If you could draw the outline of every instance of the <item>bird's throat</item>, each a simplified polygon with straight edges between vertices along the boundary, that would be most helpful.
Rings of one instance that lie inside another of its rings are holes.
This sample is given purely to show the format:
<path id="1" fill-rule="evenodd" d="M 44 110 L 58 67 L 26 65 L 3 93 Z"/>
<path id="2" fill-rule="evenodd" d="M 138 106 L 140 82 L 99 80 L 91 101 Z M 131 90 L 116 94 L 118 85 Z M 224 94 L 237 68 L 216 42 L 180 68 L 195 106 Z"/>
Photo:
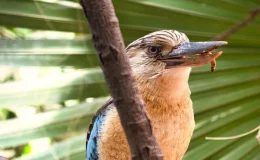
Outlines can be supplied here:
<path id="1" fill-rule="evenodd" d="M 180 113 L 184 110 L 188 109 L 192 109 L 192 103 L 190 97 L 190 91 L 188 83 L 189 75 L 190 74 L 191 68 L 187 67 L 185 68 L 174 68 L 167 71 L 157 78 L 153 80 L 147 81 L 144 83 L 146 81 L 139 82 L 138 85 L 143 99 L 146 105 L 146 108 L 150 116 L 163 116 L 167 111 L 167 114 L 172 111 L 172 114 L 176 114 Z"/>
<path id="2" fill-rule="evenodd" d="M 139 90 L 140 90 L 144 100 L 145 99 L 151 101 L 176 102 L 180 100 L 190 96 L 190 92 L 188 82 L 189 76 L 191 69 L 190 67 L 184 67 L 180 68 L 175 68 L 167 70 L 164 71 L 161 75 L 154 79 L 151 79 L 143 80 L 144 76 L 141 80 L 137 78 Z"/>

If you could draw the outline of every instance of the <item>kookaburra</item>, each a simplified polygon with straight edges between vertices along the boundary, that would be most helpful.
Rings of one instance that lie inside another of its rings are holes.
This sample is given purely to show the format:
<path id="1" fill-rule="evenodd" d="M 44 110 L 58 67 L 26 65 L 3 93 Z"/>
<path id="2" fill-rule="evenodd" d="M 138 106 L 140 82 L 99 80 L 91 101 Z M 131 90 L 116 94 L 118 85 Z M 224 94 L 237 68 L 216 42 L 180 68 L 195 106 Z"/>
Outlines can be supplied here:
<path id="1" fill-rule="evenodd" d="M 221 41 L 197 42 L 190 42 L 187 36 L 183 33 L 173 30 L 161 30 L 149 34 L 143 37 L 138 39 L 127 46 L 126 51 L 129 57 L 134 76 L 141 94 L 146 106 L 146 110 L 151 121 L 153 132 L 158 142 L 164 156 L 165 160 L 181 160 L 187 149 L 195 126 L 193 109 L 188 82 L 189 77 L 192 67 L 201 66 L 208 63 L 219 56 L 222 53 L 210 53 L 215 49 L 220 46 L 227 44 L 227 42 Z M 120 122 L 119 117 L 112 99 L 110 99 L 96 114 L 90 127 L 87 139 L 87 160 L 127 160 L 131 159 L 130 149 Z"/>

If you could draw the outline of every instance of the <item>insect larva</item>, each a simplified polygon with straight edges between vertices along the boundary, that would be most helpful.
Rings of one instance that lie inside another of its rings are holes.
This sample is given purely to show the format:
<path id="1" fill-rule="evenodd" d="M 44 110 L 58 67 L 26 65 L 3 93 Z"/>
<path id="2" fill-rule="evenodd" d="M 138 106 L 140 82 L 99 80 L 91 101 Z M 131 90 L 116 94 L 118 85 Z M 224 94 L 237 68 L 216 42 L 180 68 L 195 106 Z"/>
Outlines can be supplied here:
<path id="1" fill-rule="evenodd" d="M 216 67 L 216 60 L 214 58 L 211 62 L 211 72 L 214 72 Z"/>
<path id="2" fill-rule="evenodd" d="M 214 72 L 216 68 L 216 58 L 220 56 L 222 53 L 222 51 L 220 51 L 214 54 L 215 56 L 213 57 L 215 58 L 210 61 L 211 65 L 211 72 Z M 210 52 L 205 52 L 207 53 L 203 53 L 202 55 L 206 56 L 210 56 L 213 54 Z"/>

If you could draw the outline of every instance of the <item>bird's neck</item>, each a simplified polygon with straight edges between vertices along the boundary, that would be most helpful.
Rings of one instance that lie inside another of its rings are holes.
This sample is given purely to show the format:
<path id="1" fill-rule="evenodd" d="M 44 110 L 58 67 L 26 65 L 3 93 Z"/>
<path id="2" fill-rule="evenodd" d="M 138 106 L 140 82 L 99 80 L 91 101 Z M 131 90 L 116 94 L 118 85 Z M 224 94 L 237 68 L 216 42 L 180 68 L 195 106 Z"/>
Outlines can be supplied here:
<path id="1" fill-rule="evenodd" d="M 190 91 L 188 83 L 189 76 L 191 69 L 192 68 L 187 67 L 185 68 L 176 68 L 168 70 L 163 73 L 158 77 L 154 79 L 151 79 L 144 81 L 137 78 L 137 79 L 142 96 L 146 104 L 148 113 L 149 112 L 153 112 L 155 114 L 164 114 L 164 112 L 176 111 L 176 110 L 180 111 L 184 109 L 186 108 L 184 107 L 192 107 L 190 99 Z"/>

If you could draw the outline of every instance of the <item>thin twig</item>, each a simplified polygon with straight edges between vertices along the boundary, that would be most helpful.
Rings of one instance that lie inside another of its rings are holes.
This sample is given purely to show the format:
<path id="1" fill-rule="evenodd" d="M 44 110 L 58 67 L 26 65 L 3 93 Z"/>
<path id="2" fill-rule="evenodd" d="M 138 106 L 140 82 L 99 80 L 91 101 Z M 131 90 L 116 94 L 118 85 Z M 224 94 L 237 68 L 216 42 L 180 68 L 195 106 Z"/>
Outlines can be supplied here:
<path id="1" fill-rule="evenodd" d="M 260 128 L 256 137 L 260 145 Z"/>
<path id="2" fill-rule="evenodd" d="M 260 124 L 258 127 L 254 128 L 254 129 L 242 134 L 234 136 L 228 137 L 207 137 L 204 139 L 209 140 L 228 140 L 240 138 L 248 135 L 254 132 L 255 132 L 260 129 Z"/>
<path id="3" fill-rule="evenodd" d="M 256 16 L 260 13 L 260 8 L 257 8 L 252 10 L 250 15 L 245 19 L 241 22 L 237 24 L 225 31 L 219 34 L 210 40 L 213 40 L 211 41 L 224 40 L 226 39 L 235 33 L 239 30 L 247 25 L 252 21 L 254 20 Z"/>

